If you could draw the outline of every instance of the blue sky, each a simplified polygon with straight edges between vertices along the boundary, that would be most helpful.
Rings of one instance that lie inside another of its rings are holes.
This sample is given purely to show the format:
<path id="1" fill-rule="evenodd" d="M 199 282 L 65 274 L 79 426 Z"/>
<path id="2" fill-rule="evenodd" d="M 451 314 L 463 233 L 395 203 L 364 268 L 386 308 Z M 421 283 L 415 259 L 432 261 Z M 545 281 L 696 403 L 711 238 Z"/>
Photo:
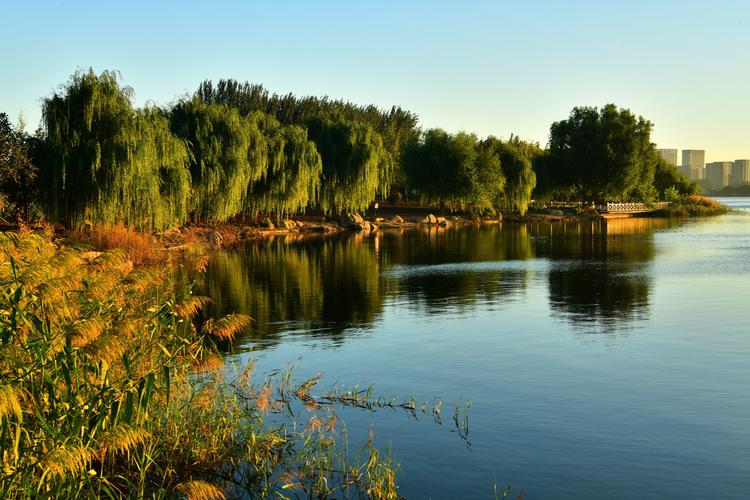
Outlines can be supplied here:
<path id="1" fill-rule="evenodd" d="M 512 133 L 546 144 L 550 123 L 566 117 L 573 106 L 615 103 L 649 119 L 655 124 L 653 139 L 660 147 L 707 149 L 707 161 L 750 158 L 750 1 L 576 1 L 421 1 L 339 2 L 278 0 L 263 2 L 120 1 L 3 1 L 0 5 L 0 109 L 15 119 L 22 110 L 31 130 L 40 120 L 39 99 L 48 95 L 77 68 L 118 69 L 124 83 L 134 88 L 138 106 L 148 101 L 163 105 L 196 89 L 201 80 L 228 77 L 262 83 L 273 91 L 332 96 L 387 107 L 395 103 L 418 114 L 422 126 L 506 137 Z"/>

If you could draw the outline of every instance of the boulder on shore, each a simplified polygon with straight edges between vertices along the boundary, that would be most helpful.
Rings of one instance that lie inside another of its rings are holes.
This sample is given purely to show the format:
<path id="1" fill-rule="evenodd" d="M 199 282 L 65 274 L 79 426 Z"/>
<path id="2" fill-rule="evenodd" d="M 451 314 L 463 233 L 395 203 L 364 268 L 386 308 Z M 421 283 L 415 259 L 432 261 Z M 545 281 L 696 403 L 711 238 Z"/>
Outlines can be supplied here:
<path id="1" fill-rule="evenodd" d="M 422 221 L 422 223 L 432 225 L 438 224 L 438 220 L 436 216 L 432 214 L 428 214 Z"/>
<path id="2" fill-rule="evenodd" d="M 352 230 L 353 229 L 357 231 L 370 232 L 371 230 L 371 225 L 368 221 L 362 220 L 353 226 Z"/>
<path id="3" fill-rule="evenodd" d="M 404 223 L 404 219 L 398 215 L 395 215 L 390 221 L 396 224 L 402 224 Z"/>
<path id="4" fill-rule="evenodd" d="M 340 221 L 341 226 L 345 229 L 356 229 L 354 230 L 362 229 L 357 227 L 359 225 L 364 221 L 363 217 L 357 213 L 346 213 L 341 216 Z"/>
<path id="5" fill-rule="evenodd" d="M 545 208 L 543 212 L 547 215 L 559 216 L 563 216 L 564 214 L 562 210 L 547 208 Z"/>

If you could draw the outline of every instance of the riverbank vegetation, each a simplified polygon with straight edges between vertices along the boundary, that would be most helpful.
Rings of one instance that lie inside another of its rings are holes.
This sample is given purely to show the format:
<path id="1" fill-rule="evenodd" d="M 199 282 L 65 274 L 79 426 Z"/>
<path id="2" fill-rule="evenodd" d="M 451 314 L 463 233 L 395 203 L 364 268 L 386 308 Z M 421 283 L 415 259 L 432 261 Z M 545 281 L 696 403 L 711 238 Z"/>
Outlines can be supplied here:
<path id="1" fill-rule="evenodd" d="M 683 217 L 689 216 L 693 217 L 698 216 L 708 216 L 721 215 L 729 212 L 729 208 L 725 205 L 711 198 L 700 195 L 681 195 L 675 190 L 671 190 L 670 205 L 653 213 L 654 216 Z"/>
<path id="2" fill-rule="evenodd" d="M 369 442 L 357 459 L 337 447 L 335 414 L 328 409 L 338 404 L 366 407 L 368 402 L 413 411 L 413 403 L 396 404 L 349 391 L 332 391 L 316 399 L 312 394 L 317 378 L 295 384 L 289 374 L 255 382 L 251 363 L 229 381 L 217 351 L 249 323 L 250 317 L 233 314 L 208 320 L 196 315 L 209 299 L 192 295 L 189 288 L 179 283 L 169 269 L 135 268 L 119 250 L 98 254 L 54 245 L 46 235 L 34 233 L 0 233 L 0 445 L 2 464 L 0 496 L 4 498 L 152 497 L 213 498 L 294 494 L 321 497 L 362 494 L 374 498 L 396 498 L 395 465 Z M 300 408 L 298 426 L 283 426 L 267 415 L 284 411 L 296 402 Z"/>
<path id="3" fill-rule="evenodd" d="M 0 187 L 4 220 L 29 219 L 36 215 L 75 228 L 90 224 L 121 224 L 139 229 L 158 230 L 193 222 L 221 222 L 236 218 L 282 218 L 301 213 L 337 214 L 364 210 L 377 199 L 412 200 L 485 215 L 504 211 L 524 214 L 533 198 L 541 205 L 548 201 L 653 201 L 664 198 L 669 187 L 683 194 L 696 194 L 698 188 L 658 158 L 650 138 L 652 123 L 610 103 L 602 108 L 576 107 L 568 118 L 552 124 L 547 149 L 512 135 L 507 140 L 419 127 L 417 116 L 397 106 L 387 109 L 324 98 L 272 94 L 261 85 L 226 80 L 202 82 L 196 92 L 165 107 L 134 107 L 132 89 L 123 85 L 117 72 L 95 73 L 91 70 L 76 72 L 67 83 L 42 101 L 42 124 L 33 137 L 11 124 L 4 114 L 0 119 Z"/>

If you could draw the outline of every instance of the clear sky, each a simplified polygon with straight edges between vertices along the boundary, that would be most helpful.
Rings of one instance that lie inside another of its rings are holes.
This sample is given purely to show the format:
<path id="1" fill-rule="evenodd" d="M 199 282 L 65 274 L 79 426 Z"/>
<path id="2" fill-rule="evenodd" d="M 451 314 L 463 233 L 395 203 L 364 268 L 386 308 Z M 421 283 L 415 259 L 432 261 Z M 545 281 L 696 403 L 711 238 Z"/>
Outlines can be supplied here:
<path id="1" fill-rule="evenodd" d="M 163 105 L 196 89 L 201 80 L 227 77 L 265 84 L 272 91 L 331 96 L 384 107 L 397 104 L 418 114 L 422 126 L 506 137 L 513 133 L 546 145 L 550 123 L 566 117 L 573 106 L 615 103 L 647 118 L 655 124 L 653 139 L 659 147 L 705 149 L 708 161 L 750 158 L 750 0 L 676 1 L 669 0 L 445 1 L 224 1 L 82 1 L 0 0 L 0 109 L 15 119 L 22 111 L 31 130 L 40 122 L 39 99 L 48 95 L 77 68 L 114 69 L 121 71 L 123 83 L 134 88 L 138 106 L 148 101 Z"/>

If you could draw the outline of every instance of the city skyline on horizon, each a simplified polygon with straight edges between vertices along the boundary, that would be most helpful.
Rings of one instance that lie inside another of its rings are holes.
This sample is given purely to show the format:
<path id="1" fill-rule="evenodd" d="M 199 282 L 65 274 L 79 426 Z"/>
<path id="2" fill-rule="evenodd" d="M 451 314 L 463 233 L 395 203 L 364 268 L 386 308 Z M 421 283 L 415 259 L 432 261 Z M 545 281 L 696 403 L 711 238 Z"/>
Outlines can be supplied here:
<path id="1" fill-rule="evenodd" d="M 749 158 L 746 142 L 750 104 L 744 89 L 750 70 L 744 62 L 750 49 L 749 4 L 738 1 L 647 2 L 638 0 L 619 7 L 586 0 L 572 5 L 551 1 L 538 1 L 523 5 L 482 1 L 461 7 L 448 2 L 414 2 L 407 5 L 387 1 L 376 7 L 332 1 L 324 7 L 298 2 L 269 5 L 235 2 L 212 4 L 165 2 L 154 5 L 135 0 L 126 6 L 83 1 L 73 4 L 49 0 L 5 5 L 6 28 L 0 38 L 11 49 L 0 54 L 0 65 L 10 69 L 0 88 L 0 112 L 6 112 L 14 122 L 22 111 L 31 133 L 40 121 L 40 99 L 49 95 L 77 69 L 119 70 L 124 84 L 134 88 L 136 106 L 151 102 L 163 106 L 194 91 L 204 79 L 232 78 L 264 84 L 271 92 L 329 96 L 387 108 L 395 104 L 418 115 L 421 127 L 508 137 L 511 133 L 546 146 L 551 123 L 567 118 L 573 106 L 601 106 L 611 102 L 655 123 L 652 140 L 658 147 L 682 145 L 684 149 L 705 149 L 707 162 Z M 708 74 L 731 74 L 732 78 L 710 78 Z M 683 37 L 686 28 L 695 36 Z"/>
<path id="2" fill-rule="evenodd" d="M 665 151 L 675 151 L 678 155 L 675 157 L 683 158 L 679 153 L 686 151 L 702 151 L 705 155 L 709 151 L 705 148 L 700 149 L 692 148 L 687 148 L 665 147 L 655 143 L 656 150 L 660 154 Z M 750 160 L 750 152 L 745 156 L 735 158 L 731 158 L 714 159 L 710 162 L 706 159 L 704 163 L 708 163 L 726 161 L 732 162 L 735 161 L 739 161 Z M 684 161 L 676 161 L 672 163 L 676 166 L 682 166 Z M 661 156 L 666 159 L 663 154 Z M 750 150 L 750 146 L 748 149 Z"/>

